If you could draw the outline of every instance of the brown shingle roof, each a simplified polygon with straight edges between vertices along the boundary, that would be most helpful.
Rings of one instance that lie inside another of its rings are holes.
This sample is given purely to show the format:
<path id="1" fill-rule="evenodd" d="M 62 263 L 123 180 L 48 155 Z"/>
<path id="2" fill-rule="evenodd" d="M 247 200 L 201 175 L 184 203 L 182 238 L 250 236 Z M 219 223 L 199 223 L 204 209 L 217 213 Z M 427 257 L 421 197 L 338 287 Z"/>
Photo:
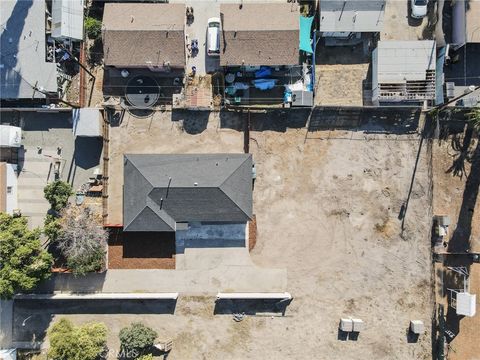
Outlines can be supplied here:
<path id="1" fill-rule="evenodd" d="M 220 62 L 221 66 L 243 65 L 294 65 L 299 63 L 299 14 L 297 5 L 285 3 L 266 3 L 264 4 L 244 4 L 240 10 L 239 4 L 221 4 L 220 8 L 222 24 Z"/>
<path id="2" fill-rule="evenodd" d="M 161 66 L 168 61 L 172 67 L 185 67 L 185 36 L 184 32 L 185 8 L 184 4 L 164 4 L 110 3 L 105 5 L 103 23 L 104 61 L 106 65 L 121 67 L 138 66 L 146 67 L 150 63 L 155 66 Z"/>

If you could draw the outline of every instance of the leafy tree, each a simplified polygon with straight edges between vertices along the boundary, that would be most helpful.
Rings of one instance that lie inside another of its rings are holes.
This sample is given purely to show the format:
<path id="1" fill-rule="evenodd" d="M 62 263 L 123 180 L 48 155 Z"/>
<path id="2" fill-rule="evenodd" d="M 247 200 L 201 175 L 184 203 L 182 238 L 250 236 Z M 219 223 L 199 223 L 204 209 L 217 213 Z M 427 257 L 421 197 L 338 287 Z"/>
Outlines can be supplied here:
<path id="1" fill-rule="evenodd" d="M 56 211 L 59 211 L 66 206 L 68 202 L 68 198 L 73 194 L 72 187 L 69 183 L 59 180 L 57 180 L 47 185 L 44 189 L 44 195 L 46 199 L 50 204 L 52 209 Z"/>
<path id="2" fill-rule="evenodd" d="M 105 265 L 105 256 L 108 233 L 102 226 L 88 207 L 75 207 L 66 207 L 61 213 L 60 226 L 60 230 L 56 239 L 59 249 L 67 260 L 67 266 L 77 275 L 83 275 L 87 273 L 101 270 Z"/>
<path id="3" fill-rule="evenodd" d="M 37 229 L 30 231 L 27 227 L 27 219 L 23 217 L 13 217 L 4 213 L 0 213 L 0 298 L 5 299 L 9 299 L 17 292 L 32 290 L 40 281 L 47 279 L 50 275 L 50 269 L 53 262 L 52 256 L 42 248 L 39 237 L 41 232 Z"/>
<path id="4" fill-rule="evenodd" d="M 48 332 L 50 343 L 50 347 L 48 353 L 49 358 L 57 360 L 96 360 L 102 352 L 106 349 L 107 329 L 103 323 L 88 323 L 81 326 L 74 326 L 68 319 L 62 318 L 50 328 Z"/>
<path id="5" fill-rule="evenodd" d="M 101 34 L 102 26 L 102 22 L 99 20 L 92 17 L 86 17 L 85 20 L 84 24 L 85 30 L 89 38 L 93 40 L 98 38 Z"/>
<path id="6" fill-rule="evenodd" d="M 58 217 L 55 216 L 50 214 L 47 214 L 44 221 L 44 226 L 43 231 L 44 235 L 48 238 L 50 242 L 54 242 L 57 238 L 61 230 L 61 225 Z"/>
<path id="7" fill-rule="evenodd" d="M 119 336 L 121 348 L 124 354 L 137 354 L 137 359 L 139 355 L 144 354 L 146 350 L 153 346 L 154 342 L 157 337 L 157 333 L 152 329 L 146 326 L 141 323 L 135 322 L 137 323 L 133 323 L 128 327 L 121 329 Z"/>

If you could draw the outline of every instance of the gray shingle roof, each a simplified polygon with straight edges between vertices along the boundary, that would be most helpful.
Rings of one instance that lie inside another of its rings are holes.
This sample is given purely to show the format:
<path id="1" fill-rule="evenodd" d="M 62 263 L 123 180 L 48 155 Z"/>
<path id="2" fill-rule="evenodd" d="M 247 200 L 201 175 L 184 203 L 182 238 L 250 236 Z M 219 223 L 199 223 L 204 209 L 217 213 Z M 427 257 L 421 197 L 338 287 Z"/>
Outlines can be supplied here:
<path id="1" fill-rule="evenodd" d="M 124 157 L 124 231 L 175 231 L 176 222 L 206 221 L 211 222 L 246 222 L 252 217 L 252 155 L 242 154 L 189 154 L 181 155 L 129 154 Z"/>
<path id="2" fill-rule="evenodd" d="M 220 4 L 220 10 L 222 24 L 220 58 L 221 66 L 250 65 L 294 65 L 299 63 L 299 13 L 297 4 L 277 3 L 261 3 L 259 4 L 244 4 L 240 9 L 239 4 Z"/>
<path id="3" fill-rule="evenodd" d="M 185 4 L 113 3 L 105 4 L 103 21 L 104 61 L 105 65 L 122 67 L 137 66 L 147 67 L 147 63 L 156 66 L 161 66 L 168 61 L 172 67 L 185 67 L 185 36 L 184 32 L 185 14 Z"/>

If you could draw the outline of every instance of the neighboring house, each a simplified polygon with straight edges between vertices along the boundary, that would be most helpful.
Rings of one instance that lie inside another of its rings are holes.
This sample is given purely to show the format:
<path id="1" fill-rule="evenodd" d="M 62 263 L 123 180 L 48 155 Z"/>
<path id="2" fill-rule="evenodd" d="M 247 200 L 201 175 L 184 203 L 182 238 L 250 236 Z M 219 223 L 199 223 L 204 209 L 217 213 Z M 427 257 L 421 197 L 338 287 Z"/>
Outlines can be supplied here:
<path id="1" fill-rule="evenodd" d="M 362 34 L 367 33 L 378 33 L 382 31 L 384 22 L 384 16 L 386 0 L 321 0 L 319 10 L 319 29 L 323 38 L 324 36 L 326 45 L 353 45 L 362 42 Z"/>
<path id="2" fill-rule="evenodd" d="M 225 103 L 233 105 L 251 105 L 274 104 L 311 105 L 313 101 L 313 85 L 312 66 L 313 50 L 310 42 L 312 18 L 307 18 L 306 25 L 310 27 L 305 32 L 310 53 L 305 52 L 300 50 L 300 21 L 299 5 L 290 3 L 257 3 L 253 4 L 220 4 L 221 29 L 220 50 L 220 65 L 224 68 L 226 86 Z M 292 96 L 292 91 L 298 91 L 298 96 Z"/>
<path id="3" fill-rule="evenodd" d="M 103 23 L 103 42 L 105 71 L 104 78 L 104 95 L 125 97 L 127 106 L 139 108 L 150 108 L 162 102 L 171 102 L 172 94 L 181 92 L 186 63 L 185 42 L 185 4 L 144 3 L 107 3 L 104 8 Z"/>
<path id="4" fill-rule="evenodd" d="M 171 232 L 188 229 L 191 224 L 219 225 L 240 224 L 248 222 L 252 217 L 252 156 L 247 154 L 193 154 L 189 155 L 129 154 L 124 156 L 123 224 L 123 232 Z"/>
<path id="5" fill-rule="evenodd" d="M 52 0 L 52 37 L 59 40 L 66 39 L 79 41 L 83 40 L 84 8 L 84 0 Z"/>
<path id="6" fill-rule="evenodd" d="M 4 212 L 12 215 L 18 207 L 17 198 L 17 165 L 4 162 L 0 162 L 0 212 Z"/>
<path id="7" fill-rule="evenodd" d="M 436 50 L 435 41 L 427 40 L 421 41 L 379 41 L 377 47 L 372 53 L 372 100 L 374 105 L 389 103 L 406 102 L 420 103 L 426 100 L 433 100 L 435 96 L 436 66 Z"/>
<path id="8" fill-rule="evenodd" d="M 111 66 L 119 68 L 148 68 L 154 71 L 163 71 L 168 72 L 172 69 L 184 69 L 186 63 L 185 52 L 185 34 L 184 30 L 185 18 L 185 6 L 181 4 L 116 3 L 109 3 L 105 5 L 103 20 L 103 32 L 104 62 L 105 66 Z"/>
<path id="9" fill-rule="evenodd" d="M 10 100 L 22 100 L 30 102 L 35 101 L 44 102 L 47 96 L 57 97 L 57 65 L 53 62 L 46 62 L 46 1 L 27 1 L 1 0 L 0 5 L 1 40 L 0 47 L 0 97 L 1 101 Z"/>

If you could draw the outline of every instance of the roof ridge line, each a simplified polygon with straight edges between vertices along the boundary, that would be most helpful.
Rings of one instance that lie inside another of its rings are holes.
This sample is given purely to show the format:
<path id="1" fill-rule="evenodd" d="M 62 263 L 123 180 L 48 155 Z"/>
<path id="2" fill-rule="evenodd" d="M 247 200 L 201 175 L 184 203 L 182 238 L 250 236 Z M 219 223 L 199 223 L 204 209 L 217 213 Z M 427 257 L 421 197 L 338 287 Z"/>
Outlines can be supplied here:
<path id="1" fill-rule="evenodd" d="M 252 157 L 251 154 L 247 154 L 250 156 L 247 156 L 241 164 L 218 186 L 218 189 L 223 192 L 231 202 L 234 203 L 237 208 L 241 210 L 242 214 L 243 212 L 250 220 L 250 215 L 248 214 L 223 190 L 222 186 L 241 168 L 244 163 Z"/>

